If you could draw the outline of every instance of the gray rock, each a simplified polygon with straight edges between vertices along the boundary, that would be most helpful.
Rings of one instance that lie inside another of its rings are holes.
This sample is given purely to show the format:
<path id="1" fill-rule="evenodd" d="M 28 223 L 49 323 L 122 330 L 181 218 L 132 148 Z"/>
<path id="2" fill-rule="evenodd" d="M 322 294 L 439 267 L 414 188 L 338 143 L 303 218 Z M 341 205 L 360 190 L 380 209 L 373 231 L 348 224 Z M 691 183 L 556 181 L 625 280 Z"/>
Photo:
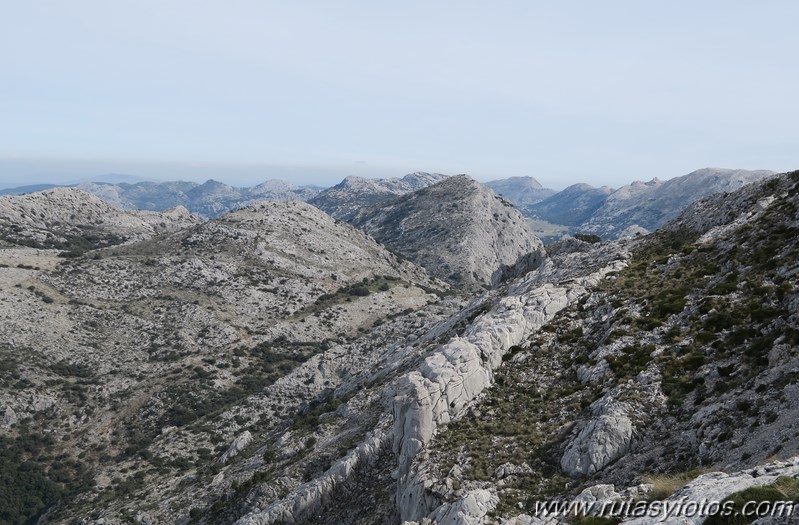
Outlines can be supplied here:
<path id="1" fill-rule="evenodd" d="M 546 258 L 541 241 L 532 233 L 523 217 L 512 205 L 481 184 L 466 176 L 454 176 L 418 191 L 364 210 L 352 219 L 352 223 L 385 245 L 425 268 L 434 276 L 448 281 L 461 288 L 480 289 L 485 286 L 495 286 L 504 278 L 523 274 L 537 267 Z"/>
<path id="2" fill-rule="evenodd" d="M 756 469 L 750 469 L 730 474 L 719 472 L 713 472 L 700 476 L 668 498 L 666 502 L 677 502 L 681 501 L 696 502 L 706 501 L 720 502 L 732 494 L 750 488 L 771 485 L 781 476 L 799 477 L 799 456 L 783 461 L 779 461 L 764 465 Z M 626 525 L 653 525 L 657 524 L 672 525 L 701 525 L 707 516 L 701 515 L 690 515 L 678 512 L 664 521 L 661 516 L 627 519 L 622 522 Z M 789 517 L 788 523 L 795 523 L 796 515 Z"/>
<path id="3" fill-rule="evenodd" d="M 313 198 L 309 202 L 326 212 L 334 218 L 350 222 L 365 207 L 388 201 L 397 197 L 426 187 L 446 179 L 446 175 L 432 173 L 416 172 L 400 178 L 381 179 L 357 177 L 353 176 L 345 178 L 342 182 L 321 192 Z"/>
<path id="4" fill-rule="evenodd" d="M 228 449 L 219 459 L 219 463 L 224 464 L 244 450 L 252 441 L 253 437 L 249 431 L 245 431 L 234 439 Z"/>
<path id="5" fill-rule="evenodd" d="M 602 399 L 592 407 L 593 418 L 585 423 L 577 435 L 567 447 L 561 460 L 561 467 L 567 474 L 577 477 L 592 475 L 622 456 L 629 450 L 633 435 L 633 425 L 628 413 L 628 406 L 623 403 L 616 403 Z"/>

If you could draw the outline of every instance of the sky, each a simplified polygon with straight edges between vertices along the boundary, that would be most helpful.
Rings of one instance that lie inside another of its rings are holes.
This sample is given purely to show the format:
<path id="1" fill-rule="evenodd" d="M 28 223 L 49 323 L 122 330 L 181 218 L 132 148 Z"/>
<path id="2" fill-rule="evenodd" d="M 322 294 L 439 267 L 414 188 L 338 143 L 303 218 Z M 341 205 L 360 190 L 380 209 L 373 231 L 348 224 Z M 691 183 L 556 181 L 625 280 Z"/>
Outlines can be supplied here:
<path id="1" fill-rule="evenodd" d="M 799 58 L 799 2 L 791 1 L 507 1 L 423 1 L 115 0 L 42 0 L 23 2 L 5 1 L 0 19 L 0 187 L 46 182 L 63 183 L 113 172 L 157 180 L 215 180 L 246 186 L 275 177 L 301 184 L 332 185 L 345 176 L 397 176 L 416 171 L 469 174 L 480 180 L 530 175 L 553 189 L 579 182 L 617 186 L 636 180 L 667 179 L 704 167 L 799 170 Z"/>

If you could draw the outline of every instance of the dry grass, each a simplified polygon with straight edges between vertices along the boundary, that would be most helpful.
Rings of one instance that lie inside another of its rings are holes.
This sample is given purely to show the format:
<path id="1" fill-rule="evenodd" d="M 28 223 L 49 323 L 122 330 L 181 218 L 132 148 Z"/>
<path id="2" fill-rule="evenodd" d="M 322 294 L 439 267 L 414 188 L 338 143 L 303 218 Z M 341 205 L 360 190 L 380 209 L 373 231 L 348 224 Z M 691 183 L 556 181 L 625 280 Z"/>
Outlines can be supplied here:
<path id="1" fill-rule="evenodd" d="M 652 490 L 648 493 L 647 498 L 651 501 L 662 500 L 666 499 L 694 479 L 708 471 L 699 469 L 675 474 L 661 474 L 643 477 L 644 483 L 653 485 Z"/>

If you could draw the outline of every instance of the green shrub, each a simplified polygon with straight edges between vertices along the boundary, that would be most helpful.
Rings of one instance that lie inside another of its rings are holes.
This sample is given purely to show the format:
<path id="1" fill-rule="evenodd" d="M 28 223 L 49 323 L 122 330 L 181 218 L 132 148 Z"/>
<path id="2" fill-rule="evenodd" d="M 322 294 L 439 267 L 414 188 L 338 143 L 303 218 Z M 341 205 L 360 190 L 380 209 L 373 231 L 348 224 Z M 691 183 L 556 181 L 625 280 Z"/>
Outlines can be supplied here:
<path id="1" fill-rule="evenodd" d="M 574 238 L 582 241 L 594 244 L 594 243 L 598 243 L 602 240 L 598 235 L 577 233 L 574 234 Z"/>
<path id="2" fill-rule="evenodd" d="M 591 516 L 586 516 L 582 517 L 577 517 L 571 522 L 575 525 L 616 525 L 620 523 L 622 519 L 618 518 L 599 517 Z"/>
<path id="3" fill-rule="evenodd" d="M 744 506 L 749 502 L 775 502 L 788 500 L 788 496 L 776 485 L 761 487 L 754 487 L 733 494 L 723 500 L 722 505 L 726 502 L 733 502 L 734 514 L 730 516 L 725 516 L 720 513 L 708 517 L 705 521 L 705 525 L 747 525 L 753 522 L 758 516 L 745 516 L 742 514 Z"/>
<path id="4" fill-rule="evenodd" d="M 348 290 L 349 295 L 356 296 L 366 296 L 370 295 L 370 293 L 369 289 L 365 286 L 355 286 L 351 288 Z"/>

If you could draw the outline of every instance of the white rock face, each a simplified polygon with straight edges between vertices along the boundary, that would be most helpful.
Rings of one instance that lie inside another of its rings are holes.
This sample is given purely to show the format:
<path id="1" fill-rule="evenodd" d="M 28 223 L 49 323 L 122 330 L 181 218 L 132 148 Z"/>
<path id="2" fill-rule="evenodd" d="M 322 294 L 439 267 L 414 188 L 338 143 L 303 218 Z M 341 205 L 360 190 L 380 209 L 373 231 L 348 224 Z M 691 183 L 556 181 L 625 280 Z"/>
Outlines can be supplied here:
<path id="1" fill-rule="evenodd" d="M 430 517 L 433 522 L 442 525 L 478 525 L 483 523 L 488 513 L 495 508 L 499 500 L 498 496 L 493 492 L 486 490 L 477 490 L 470 493 L 465 497 L 452 504 L 445 504 L 438 508 Z"/>
<path id="2" fill-rule="evenodd" d="M 591 475 L 622 456 L 630 449 L 633 433 L 633 426 L 626 405 L 622 403 L 614 403 L 601 399 L 592 407 L 593 419 L 589 420 L 572 442 L 568 445 L 561 462 L 561 468 L 568 474 L 575 477 Z"/>
<path id="3" fill-rule="evenodd" d="M 372 463 L 390 442 L 387 420 L 383 420 L 375 431 L 371 432 L 367 439 L 343 458 L 335 463 L 325 474 L 301 486 L 284 499 L 278 500 L 264 509 L 253 512 L 244 516 L 236 521 L 236 525 L 267 525 L 277 523 L 294 523 L 301 517 L 318 508 L 332 494 L 336 487 L 347 481 L 359 465 Z"/>
<path id="4" fill-rule="evenodd" d="M 17 421 L 17 417 L 15 411 L 9 406 L 5 406 L 0 409 L 0 428 L 9 428 L 14 425 Z"/>
<path id="5" fill-rule="evenodd" d="M 575 279 L 562 286 L 548 284 L 538 285 L 535 280 L 535 272 L 515 286 L 491 311 L 478 318 L 462 337 L 452 340 L 426 359 L 419 370 L 408 374 L 400 379 L 394 401 L 394 434 L 393 449 L 398 458 L 398 481 L 397 504 L 401 520 L 412 521 L 435 515 L 436 510 L 429 507 L 435 503 L 426 492 L 431 483 L 425 469 L 416 467 L 414 460 L 433 436 L 437 426 L 460 417 L 469 403 L 489 385 L 505 351 L 551 319 L 559 311 L 583 294 L 588 286 L 595 284 L 608 272 L 620 269 L 625 263 L 617 261 L 586 277 Z M 460 513 L 474 506 L 460 507 Z"/>
<path id="6" fill-rule="evenodd" d="M 249 431 L 246 431 L 235 438 L 226 452 L 219 458 L 219 463 L 224 464 L 244 450 L 252 441 L 253 437 Z"/>
<path id="7" fill-rule="evenodd" d="M 719 502 L 734 493 L 750 488 L 771 485 L 781 476 L 799 477 L 799 455 L 786 461 L 773 462 L 759 467 L 731 474 L 716 472 L 700 476 L 668 498 L 666 502 L 693 501 L 700 502 L 704 500 Z M 628 525 L 701 525 L 705 520 L 706 516 L 690 516 L 678 513 L 664 520 L 660 517 L 648 517 L 629 519 L 622 521 Z M 796 515 L 788 519 L 796 520 Z"/>

